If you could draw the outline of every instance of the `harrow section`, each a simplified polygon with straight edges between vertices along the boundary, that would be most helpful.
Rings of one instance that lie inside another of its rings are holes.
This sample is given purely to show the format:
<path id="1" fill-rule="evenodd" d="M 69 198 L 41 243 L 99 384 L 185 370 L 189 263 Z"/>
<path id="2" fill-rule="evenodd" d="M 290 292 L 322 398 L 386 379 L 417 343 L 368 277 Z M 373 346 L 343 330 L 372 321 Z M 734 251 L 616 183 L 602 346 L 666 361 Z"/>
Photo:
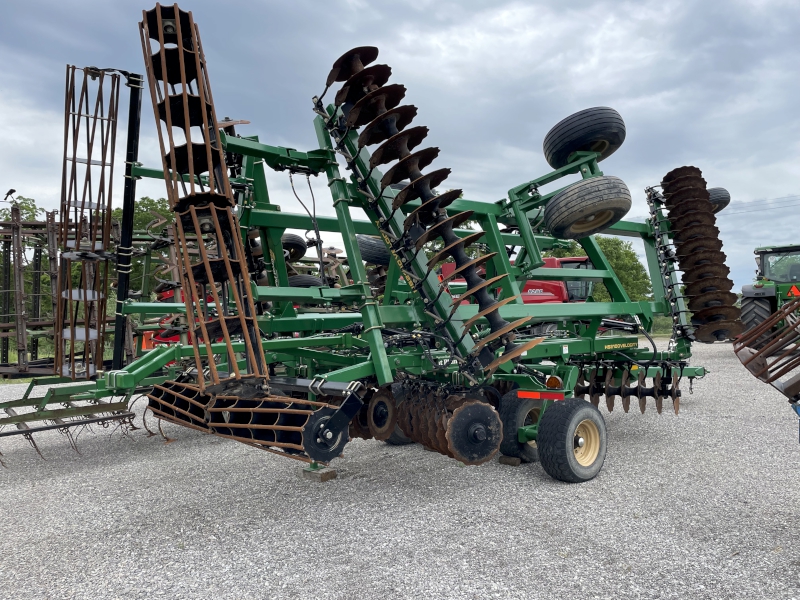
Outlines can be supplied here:
<path id="1" fill-rule="evenodd" d="M 244 250 L 222 149 L 218 140 L 219 130 L 199 34 L 190 13 L 159 5 L 145 13 L 140 28 L 147 75 L 162 149 L 164 175 L 170 204 L 175 213 L 174 242 L 180 265 L 180 285 L 186 309 L 186 331 L 194 347 L 196 384 L 179 384 L 189 393 L 220 393 L 234 391 L 250 396 L 268 393 L 268 376 L 257 324 Z M 224 358 L 224 369 L 214 360 L 211 344 L 222 339 L 230 349 L 234 339 L 244 339 L 244 360 L 240 361 L 231 349 Z"/>
<path id="2" fill-rule="evenodd" d="M 60 261 L 61 267 L 58 279 L 58 306 L 55 330 L 56 353 L 55 360 L 57 374 L 74 379 L 90 379 L 102 368 L 106 321 L 106 306 L 109 275 L 109 260 L 112 256 L 111 239 L 111 206 L 120 76 L 91 68 L 79 69 L 73 66 L 67 66 L 65 129 L 60 228 L 59 233 Z"/>

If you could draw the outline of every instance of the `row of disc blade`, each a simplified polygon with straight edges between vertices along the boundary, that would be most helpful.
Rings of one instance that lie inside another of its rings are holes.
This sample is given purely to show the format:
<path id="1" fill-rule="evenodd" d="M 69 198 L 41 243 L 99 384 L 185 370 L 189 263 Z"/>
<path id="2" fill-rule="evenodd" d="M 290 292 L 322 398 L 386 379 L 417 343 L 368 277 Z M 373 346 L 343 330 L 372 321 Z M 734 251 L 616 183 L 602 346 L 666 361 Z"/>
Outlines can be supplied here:
<path id="1" fill-rule="evenodd" d="M 588 378 L 581 374 L 575 390 L 575 397 L 587 399 L 595 406 L 599 406 L 601 399 L 605 396 L 605 402 L 609 412 L 613 411 L 616 398 L 620 399 L 624 412 L 628 413 L 632 398 L 636 401 L 642 414 L 644 415 L 648 398 L 653 398 L 658 414 L 662 413 L 664 400 L 671 401 L 676 415 L 679 413 L 680 403 L 679 375 L 666 376 L 659 372 L 652 379 L 652 385 L 648 387 L 645 369 L 637 369 L 633 370 L 623 369 L 621 376 L 616 377 L 614 369 L 593 368 L 589 371 Z"/>
<path id="2" fill-rule="evenodd" d="M 732 292 L 733 282 L 729 276 L 730 270 L 725 264 L 726 255 L 722 251 L 722 242 L 705 180 L 697 167 L 685 166 L 670 171 L 663 179 L 661 184 L 666 207 L 669 212 L 667 217 L 681 270 L 684 287 L 683 295 L 688 298 L 688 308 L 692 313 L 692 324 L 695 328 L 695 337 L 698 341 L 710 343 L 734 338 L 741 333 L 740 309 L 734 306 L 738 297 Z"/>
<path id="3" fill-rule="evenodd" d="M 455 189 L 439 194 L 435 189 L 450 175 L 450 169 L 445 168 L 422 173 L 440 153 L 437 147 L 417 149 L 428 134 L 428 128 L 421 126 L 409 127 L 417 113 L 416 106 L 401 104 L 406 92 L 405 86 L 394 84 L 386 85 L 392 72 L 388 65 L 372 64 L 379 54 L 376 47 L 359 47 L 348 51 L 334 63 L 326 82 L 329 87 L 338 81 L 344 83 L 335 96 L 336 107 L 341 109 L 345 126 L 349 129 L 361 129 L 358 139 L 359 148 L 376 145 L 369 162 L 370 170 L 383 165 L 393 164 L 380 179 L 381 195 L 388 189 L 402 187 L 393 198 L 392 210 L 397 211 L 412 201 L 419 200 L 420 204 L 404 221 L 402 237 L 394 248 L 410 263 L 430 242 L 440 240 L 444 247 L 426 263 L 429 274 L 442 261 L 451 258 L 455 261 L 457 277 L 465 279 L 468 290 L 453 301 L 449 314 L 437 315 L 444 321 L 452 319 L 462 301 L 471 296 L 478 305 L 480 316 L 488 322 L 491 333 L 474 348 L 473 354 L 485 370 L 491 373 L 502 363 L 520 357 L 531 343 L 522 346 L 515 344 L 515 329 L 529 319 L 510 324 L 499 315 L 500 304 L 493 297 L 492 292 L 506 275 L 487 280 L 479 274 L 479 267 L 492 257 L 471 258 L 465 249 L 483 237 L 483 231 L 461 238 L 454 231 L 473 216 L 470 210 L 448 216 L 446 208 L 461 195 L 461 190 Z M 505 351 L 498 359 L 494 353 L 502 347 Z M 470 322 L 465 328 L 462 338 L 469 333 Z M 425 291 L 421 285 L 417 290 L 424 295 Z"/>

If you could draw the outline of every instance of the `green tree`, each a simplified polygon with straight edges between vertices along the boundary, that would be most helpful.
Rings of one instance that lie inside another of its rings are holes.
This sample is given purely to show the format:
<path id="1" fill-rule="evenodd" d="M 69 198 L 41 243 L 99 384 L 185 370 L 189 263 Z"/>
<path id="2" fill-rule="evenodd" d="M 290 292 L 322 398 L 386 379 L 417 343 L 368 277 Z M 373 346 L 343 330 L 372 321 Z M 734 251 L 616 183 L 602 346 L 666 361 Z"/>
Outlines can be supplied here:
<path id="1" fill-rule="evenodd" d="M 631 242 L 615 237 L 597 235 L 595 239 L 611 265 L 613 270 L 631 299 L 637 301 L 649 300 L 652 296 L 652 286 L 647 272 L 637 256 Z M 545 255 L 560 258 L 572 256 L 585 256 L 586 254 L 578 242 L 572 241 L 569 248 L 553 250 L 545 253 Z M 592 295 L 595 300 L 601 302 L 607 302 L 612 301 L 610 295 L 603 284 L 596 284 Z"/>
<path id="2" fill-rule="evenodd" d="M 45 213 L 45 209 L 38 207 L 34 199 L 22 196 L 17 196 L 15 200 L 9 203 L 15 204 L 20 208 L 21 221 L 37 221 L 39 217 Z M 11 221 L 11 206 L 0 208 L 0 221 Z"/>
<path id="3" fill-rule="evenodd" d="M 155 199 L 145 196 L 139 199 L 135 204 L 134 217 L 134 230 L 145 230 L 148 224 L 160 216 L 166 218 L 168 222 L 172 220 L 172 212 L 169 206 L 167 199 L 163 198 Z M 122 207 L 112 209 L 112 219 L 122 223 Z"/>

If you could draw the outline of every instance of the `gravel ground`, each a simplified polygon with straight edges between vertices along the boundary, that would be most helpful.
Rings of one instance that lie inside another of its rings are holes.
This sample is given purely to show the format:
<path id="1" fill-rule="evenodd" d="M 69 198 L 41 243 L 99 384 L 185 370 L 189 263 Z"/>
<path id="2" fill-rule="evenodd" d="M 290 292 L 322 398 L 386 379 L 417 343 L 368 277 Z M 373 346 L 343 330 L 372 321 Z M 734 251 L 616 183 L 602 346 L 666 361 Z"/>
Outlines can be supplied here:
<path id="1" fill-rule="evenodd" d="M 79 437 L 79 456 L 57 432 L 37 436 L 44 461 L 21 439 L 1 440 L 6 468 L 0 470 L 0 598 L 424 598 L 800 598 L 800 488 L 797 422 L 782 396 L 744 372 L 728 345 L 698 346 L 694 360 L 713 371 L 683 397 L 681 416 L 614 412 L 607 416 L 610 444 L 604 469 L 594 481 L 573 486 L 551 480 L 537 464 L 509 467 L 495 463 L 469 468 L 418 446 L 394 448 L 375 441 L 355 440 L 336 463 L 340 477 L 323 485 L 298 479 L 299 463 L 180 427 L 164 427 L 174 444 L 134 432 L 131 440 L 98 428 Z M 22 386 L 0 386 L 2 398 L 18 397 Z"/>

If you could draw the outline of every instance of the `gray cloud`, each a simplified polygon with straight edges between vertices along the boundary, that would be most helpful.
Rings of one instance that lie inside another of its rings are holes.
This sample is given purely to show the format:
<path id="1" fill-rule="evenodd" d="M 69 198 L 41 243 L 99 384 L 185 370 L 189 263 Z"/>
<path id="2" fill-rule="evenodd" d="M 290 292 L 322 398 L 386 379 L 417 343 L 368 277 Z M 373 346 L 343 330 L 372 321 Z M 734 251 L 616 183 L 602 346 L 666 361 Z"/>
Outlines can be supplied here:
<path id="1" fill-rule="evenodd" d="M 629 127 L 626 143 L 602 168 L 626 180 L 636 199 L 631 218 L 645 216 L 644 190 L 677 165 L 693 164 L 701 168 L 710 186 L 726 186 L 735 200 L 718 220 L 737 287 L 751 278 L 753 246 L 793 241 L 798 205 L 772 199 L 798 193 L 800 126 L 794 108 L 799 91 L 795 69 L 800 62 L 800 4 L 786 1 L 667 1 L 493 2 L 465 1 L 368 2 L 363 0 L 221 3 L 204 0 L 181 6 L 192 10 L 203 37 L 218 113 L 254 122 L 244 131 L 272 144 L 307 149 L 315 146 L 309 97 L 320 92 L 331 62 L 350 46 L 372 44 L 381 47 L 381 61 L 393 66 L 393 80 L 408 86 L 407 100 L 419 106 L 418 122 L 431 128 L 430 142 L 442 148 L 437 164 L 454 168 L 448 185 L 462 187 L 469 198 L 491 201 L 502 197 L 509 188 L 548 171 L 540 146 L 548 129 L 566 115 L 589 106 L 608 105 L 620 111 Z M 12 187 L 55 207 L 59 196 L 64 63 L 143 70 L 137 23 L 150 4 L 37 0 L 0 7 L 0 75 L 4 83 L 0 101 L 0 186 Z M 149 165 L 160 164 L 151 109 L 145 103 L 141 159 Z M 291 210 L 299 210 L 284 175 L 274 174 L 269 177 L 274 197 Z M 322 212 L 331 214 L 324 185 L 315 185 Z M 162 194 L 158 182 L 141 183 L 141 193 Z"/>

